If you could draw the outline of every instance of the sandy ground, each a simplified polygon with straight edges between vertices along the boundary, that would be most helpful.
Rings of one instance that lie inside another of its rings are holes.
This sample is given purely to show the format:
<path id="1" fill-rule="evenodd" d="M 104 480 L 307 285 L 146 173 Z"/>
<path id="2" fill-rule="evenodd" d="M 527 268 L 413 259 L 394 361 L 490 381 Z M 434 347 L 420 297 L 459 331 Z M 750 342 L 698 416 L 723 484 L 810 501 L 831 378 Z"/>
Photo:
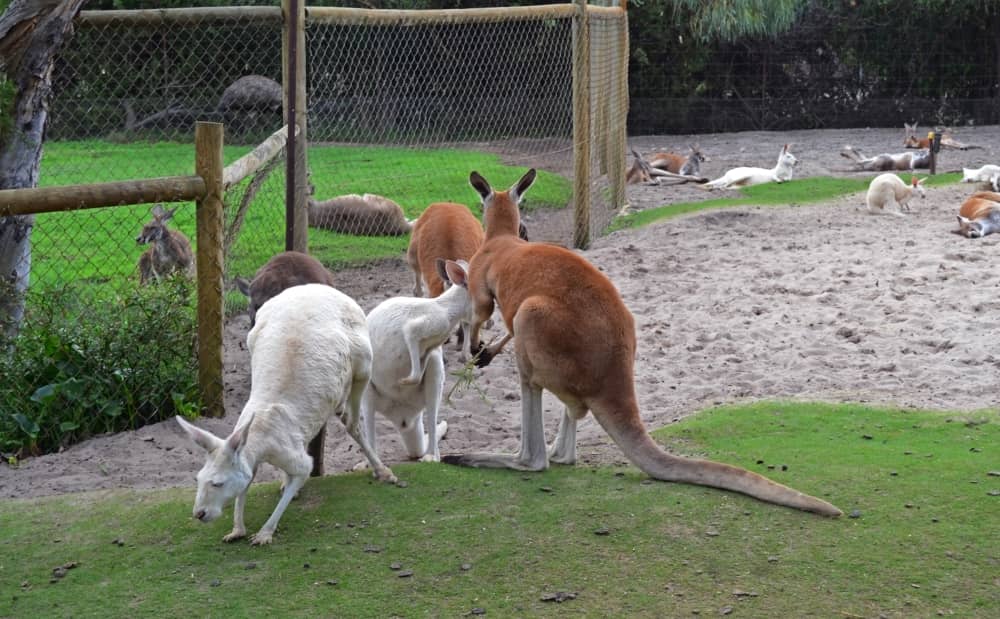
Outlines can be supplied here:
<path id="1" fill-rule="evenodd" d="M 956 210 L 973 185 L 956 185 L 930 191 L 905 218 L 859 212 L 862 194 L 812 206 L 748 207 L 694 214 L 635 231 L 623 231 L 597 240 L 584 254 L 613 280 L 635 316 L 638 333 L 637 389 L 645 423 L 655 429 L 715 404 L 771 398 L 861 402 L 902 407 L 966 410 L 997 406 L 1000 401 L 1000 356 L 995 343 L 1000 335 L 1000 234 L 973 241 L 954 234 Z M 59 453 L 25 460 L 16 470 L 0 464 L 0 496 L 21 498 L 108 488 L 142 488 L 191 485 L 204 457 L 171 420 L 134 431 L 95 438 Z M 629 140 L 639 152 L 680 148 L 696 140 L 711 159 L 702 172 L 713 177 L 736 165 L 772 166 L 783 143 L 789 142 L 800 161 L 796 177 L 850 173 L 838 150 L 848 143 L 867 153 L 901 151 L 902 130 L 852 130 L 644 137 Z M 512 358 L 506 354 L 478 373 L 473 388 L 456 389 L 441 413 L 451 426 L 442 444 L 443 454 L 485 449 L 515 452 L 519 442 L 520 392 Z M 410 293 L 411 276 L 401 258 L 337 273 L 340 288 L 368 310 L 390 296 Z M 230 431 L 249 391 L 249 358 L 243 341 L 249 320 L 241 315 L 227 324 L 226 418 L 198 421 L 220 435 Z M 939 171 L 1000 162 L 1000 127 L 962 128 L 957 137 L 985 148 L 943 154 Z M 624 457 L 590 417 L 578 429 L 579 458 L 584 462 L 621 462 Z M 627 196 L 634 209 L 710 197 L 694 187 L 632 186 Z M 325 459 L 328 475 L 348 470 L 362 458 L 335 420 L 330 425 Z M 406 457 L 389 424 L 379 421 L 379 450 L 390 465 Z M 534 214 L 528 219 L 536 238 L 560 238 L 559 215 Z M 545 394 L 546 428 L 552 437 L 562 408 L 558 400 Z M 445 350 L 451 372 L 461 367 L 451 346 Z M 260 479 L 273 479 L 276 472 L 264 466 Z"/>

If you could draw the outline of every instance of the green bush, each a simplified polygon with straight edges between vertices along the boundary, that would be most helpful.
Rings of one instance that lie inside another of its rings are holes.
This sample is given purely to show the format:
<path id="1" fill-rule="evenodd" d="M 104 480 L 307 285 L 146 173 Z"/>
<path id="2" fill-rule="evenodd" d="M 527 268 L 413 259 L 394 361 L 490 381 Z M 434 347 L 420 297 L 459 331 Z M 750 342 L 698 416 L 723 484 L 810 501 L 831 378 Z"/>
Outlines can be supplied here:
<path id="1" fill-rule="evenodd" d="M 193 304 L 194 284 L 181 276 L 155 285 L 97 298 L 75 283 L 59 289 L 29 294 L 25 324 L 12 345 L 12 353 L 0 360 L 0 449 L 7 458 L 48 453 L 97 434 L 134 429 L 178 413 L 187 414 L 197 411 L 198 391 L 195 351 L 196 318 Z"/>

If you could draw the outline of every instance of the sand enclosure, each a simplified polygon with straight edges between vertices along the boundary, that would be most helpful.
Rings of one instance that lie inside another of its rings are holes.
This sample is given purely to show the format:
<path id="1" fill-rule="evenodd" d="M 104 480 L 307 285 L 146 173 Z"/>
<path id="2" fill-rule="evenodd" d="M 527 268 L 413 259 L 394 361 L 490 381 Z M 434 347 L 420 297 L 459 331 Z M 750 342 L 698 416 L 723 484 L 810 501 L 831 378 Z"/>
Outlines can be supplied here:
<path id="1" fill-rule="evenodd" d="M 954 234 L 957 207 L 974 186 L 956 185 L 930 189 L 905 218 L 870 216 L 858 210 L 863 194 L 808 206 L 746 207 L 698 213 L 598 239 L 584 255 L 612 278 L 636 319 L 638 342 L 636 381 L 643 418 L 652 429 L 713 405 L 769 398 L 860 402 L 903 407 L 962 410 L 996 407 L 1000 401 L 1000 356 L 995 343 L 1000 335 L 1000 234 L 973 241 Z M 56 454 L 25 460 L 17 470 L 0 464 L 0 497 L 28 497 L 106 488 L 143 488 L 191 485 L 204 457 L 171 420 L 133 431 L 95 438 Z M 711 159 L 702 170 L 713 177 L 733 165 L 772 166 L 782 143 L 791 142 L 800 162 L 796 175 L 847 174 L 847 162 L 836 154 L 848 142 L 868 152 L 900 152 L 901 130 L 882 129 L 634 138 L 630 144 L 644 152 L 698 141 Z M 441 414 L 450 425 L 441 453 L 481 450 L 516 451 L 519 442 L 520 388 L 512 358 L 506 353 L 478 373 L 473 388 L 455 390 Z M 412 278 L 401 258 L 337 273 L 341 287 L 368 311 L 387 297 L 410 293 Z M 249 390 L 249 357 L 243 343 L 249 319 L 238 315 L 227 325 L 226 418 L 200 420 L 198 424 L 224 435 L 232 428 Z M 998 162 L 999 127 L 964 128 L 957 137 L 986 148 L 943 155 L 941 171 Z M 625 458 L 589 416 L 579 426 L 578 455 L 583 462 L 619 462 Z M 329 475 L 348 470 L 362 458 L 337 421 L 330 422 L 325 461 Z M 638 208 L 707 197 L 695 187 L 630 187 L 629 200 Z M 379 450 L 389 465 L 406 457 L 394 431 L 383 420 L 379 425 Z M 561 403 L 545 394 L 546 428 L 552 438 L 561 412 Z M 461 368 L 451 344 L 446 350 L 449 372 Z M 529 222 L 538 230 L 546 230 L 546 214 L 535 214 Z M 274 479 L 274 470 L 266 469 L 260 478 Z"/>

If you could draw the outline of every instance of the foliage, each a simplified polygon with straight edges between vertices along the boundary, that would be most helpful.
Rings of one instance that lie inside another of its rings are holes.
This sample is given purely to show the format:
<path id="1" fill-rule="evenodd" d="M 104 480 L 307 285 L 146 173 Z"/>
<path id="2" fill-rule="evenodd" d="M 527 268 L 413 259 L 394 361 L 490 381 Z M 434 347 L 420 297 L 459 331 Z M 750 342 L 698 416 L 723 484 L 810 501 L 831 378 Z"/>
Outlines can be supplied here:
<path id="1" fill-rule="evenodd" d="M 194 360 L 195 316 L 193 306 L 193 283 L 180 276 L 157 285 L 130 289 L 126 294 L 98 296 L 83 286 L 68 284 L 61 289 L 49 288 L 43 293 L 29 292 L 27 318 L 13 346 L 13 353 L 0 359 L 0 451 L 18 456 L 51 452 L 97 434 L 133 429 L 180 413 L 191 413 L 196 407 L 198 388 Z"/>
<path id="2" fill-rule="evenodd" d="M 732 462 L 828 500 L 856 516 L 826 519 L 714 489 L 678 484 L 650 483 L 633 468 L 555 467 L 541 474 L 459 468 L 427 463 L 394 466 L 407 488 L 374 483 L 367 473 L 343 474 L 310 480 L 285 513 L 273 547 L 220 542 L 231 526 L 229 513 L 207 526 L 190 518 L 194 487 L 156 491 L 109 492 L 33 500 L 8 500 L 0 504 L 0 526 L 7 542 L 0 547 L 0 616 L 37 617 L 58 615 L 151 617 L 204 615 L 255 616 L 265 609 L 273 616 L 404 617 L 512 616 L 659 617 L 720 616 L 728 606 L 733 616 L 761 617 L 994 616 L 997 603 L 995 550 L 983 541 L 1000 537 L 990 458 L 1000 438 L 996 412 L 957 414 L 877 409 L 856 406 L 766 402 L 707 411 L 655 433 L 672 451 Z M 246 521 L 251 532 L 263 523 L 279 498 L 277 482 L 252 487 L 247 503 Z M 52 569 L 70 562 L 78 564 L 54 584 Z M 577 594 L 559 605 L 542 599 L 559 591 Z"/>

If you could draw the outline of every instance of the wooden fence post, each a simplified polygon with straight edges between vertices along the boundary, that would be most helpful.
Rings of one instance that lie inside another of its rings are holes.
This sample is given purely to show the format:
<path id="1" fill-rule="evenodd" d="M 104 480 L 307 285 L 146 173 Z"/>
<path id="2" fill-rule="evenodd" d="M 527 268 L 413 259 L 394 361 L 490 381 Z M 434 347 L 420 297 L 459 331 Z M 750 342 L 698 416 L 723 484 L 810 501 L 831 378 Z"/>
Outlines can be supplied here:
<path id="1" fill-rule="evenodd" d="M 225 413 L 223 395 L 223 247 L 224 229 L 223 206 L 223 125 L 219 123 L 197 122 L 195 132 L 196 159 L 195 171 L 205 182 L 205 194 L 196 201 L 197 236 L 197 256 L 198 372 L 204 413 L 211 417 L 221 417 Z"/>
<path id="2" fill-rule="evenodd" d="M 574 247 L 584 249 L 589 246 L 590 238 L 590 84 L 590 57 L 589 22 L 587 12 L 587 0 L 573 0 L 576 10 L 573 20 L 573 52 L 572 57 L 573 123 L 574 179 Z"/>
<path id="3" fill-rule="evenodd" d="M 610 180 L 612 188 L 612 200 L 614 209 L 619 213 L 624 207 L 626 202 L 625 181 L 625 167 L 627 132 L 627 121 L 629 106 L 628 80 L 629 42 L 627 6 L 627 0 L 621 0 L 622 17 L 616 24 L 614 74 L 612 90 L 613 94 L 611 131 L 612 135 Z"/>

